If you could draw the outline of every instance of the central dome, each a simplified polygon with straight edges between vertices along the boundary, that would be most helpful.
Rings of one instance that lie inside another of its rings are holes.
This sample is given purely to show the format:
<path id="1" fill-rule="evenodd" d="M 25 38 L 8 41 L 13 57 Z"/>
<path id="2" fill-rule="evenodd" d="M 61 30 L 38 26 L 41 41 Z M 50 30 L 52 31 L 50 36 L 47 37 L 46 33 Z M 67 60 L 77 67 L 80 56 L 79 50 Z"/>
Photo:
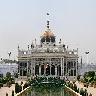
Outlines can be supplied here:
<path id="1" fill-rule="evenodd" d="M 45 37 L 50 37 L 55 35 L 51 32 L 45 31 L 43 35 Z"/>
<path id="2" fill-rule="evenodd" d="M 55 37 L 53 33 L 49 30 L 48 30 L 44 32 L 41 38 L 41 42 L 43 43 L 44 42 L 50 42 L 54 43 L 55 41 Z"/>

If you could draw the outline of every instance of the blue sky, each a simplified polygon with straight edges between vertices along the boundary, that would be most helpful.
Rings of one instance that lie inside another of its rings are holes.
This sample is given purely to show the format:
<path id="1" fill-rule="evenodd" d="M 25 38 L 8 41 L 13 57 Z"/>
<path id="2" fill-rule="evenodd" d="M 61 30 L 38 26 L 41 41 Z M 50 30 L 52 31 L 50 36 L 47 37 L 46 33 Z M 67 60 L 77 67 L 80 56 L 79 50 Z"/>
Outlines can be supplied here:
<path id="1" fill-rule="evenodd" d="M 50 25 L 51 29 L 56 36 L 57 44 L 60 37 L 64 43 L 69 46 L 70 49 L 77 48 L 79 48 L 79 56 L 83 56 L 83 59 L 85 63 L 86 59 L 85 51 L 90 51 L 89 55 L 89 62 L 96 62 L 96 0 L 0 0 L 0 57 L 4 58 L 8 58 L 8 52 L 12 52 L 11 58 L 16 58 L 17 54 L 17 47 L 19 43 L 21 49 L 26 49 L 28 44 L 32 44 L 30 43 L 36 38 L 39 44 L 40 36 L 45 30 L 46 28 L 46 22 L 47 18 L 46 14 L 47 12 L 51 14 L 50 15 L 48 18 L 49 18 L 51 22 Z"/>

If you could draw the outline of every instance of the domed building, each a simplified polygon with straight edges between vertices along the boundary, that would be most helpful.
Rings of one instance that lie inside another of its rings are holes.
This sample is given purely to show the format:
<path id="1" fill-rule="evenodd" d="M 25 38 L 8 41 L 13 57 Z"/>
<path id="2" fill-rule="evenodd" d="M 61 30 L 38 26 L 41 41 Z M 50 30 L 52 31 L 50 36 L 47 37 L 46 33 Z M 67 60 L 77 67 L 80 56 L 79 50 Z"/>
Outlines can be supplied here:
<path id="1" fill-rule="evenodd" d="M 49 21 L 47 21 L 47 28 L 45 32 L 44 32 L 40 38 L 42 39 L 40 39 L 40 43 L 38 46 L 35 42 L 35 44 L 28 45 L 28 49 L 26 50 L 21 50 L 18 46 L 18 51 L 19 73 L 21 77 L 28 76 L 33 77 L 37 76 L 42 77 L 56 77 L 71 79 L 76 79 L 76 77 L 78 74 L 78 49 L 71 50 L 70 51 L 66 45 L 62 44 L 61 40 L 60 38 L 59 44 L 56 44 L 56 37 L 50 29 L 49 26 Z"/>

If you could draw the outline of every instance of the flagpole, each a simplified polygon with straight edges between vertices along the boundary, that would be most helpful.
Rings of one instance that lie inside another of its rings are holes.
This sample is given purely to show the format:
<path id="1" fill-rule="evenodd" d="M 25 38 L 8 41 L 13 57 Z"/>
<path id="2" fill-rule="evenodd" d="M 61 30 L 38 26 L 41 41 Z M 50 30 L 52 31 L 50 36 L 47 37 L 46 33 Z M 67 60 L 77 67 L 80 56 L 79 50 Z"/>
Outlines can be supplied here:
<path id="1" fill-rule="evenodd" d="M 85 52 L 86 56 L 86 63 L 88 64 L 89 63 L 88 58 L 89 51 L 87 51 Z"/>
<path id="2" fill-rule="evenodd" d="M 89 51 L 87 51 L 85 52 L 86 56 L 86 62 L 87 64 L 86 64 L 88 68 L 88 63 L 89 63 L 88 58 Z M 87 67 L 87 71 L 88 73 L 88 69 Z"/>

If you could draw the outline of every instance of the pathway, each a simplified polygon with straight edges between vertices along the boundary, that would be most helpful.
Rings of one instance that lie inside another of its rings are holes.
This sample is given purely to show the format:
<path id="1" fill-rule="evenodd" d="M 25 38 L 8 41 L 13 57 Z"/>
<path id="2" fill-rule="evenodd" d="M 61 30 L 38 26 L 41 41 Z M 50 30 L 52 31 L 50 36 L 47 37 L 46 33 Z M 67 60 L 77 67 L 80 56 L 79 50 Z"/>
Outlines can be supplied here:
<path id="1" fill-rule="evenodd" d="M 87 86 L 89 87 L 88 88 L 84 87 L 83 83 L 78 83 L 80 82 L 76 81 L 76 84 L 78 88 L 88 89 L 87 90 L 88 94 L 90 94 L 91 92 L 92 96 L 96 96 L 96 88 L 92 87 Z"/>

